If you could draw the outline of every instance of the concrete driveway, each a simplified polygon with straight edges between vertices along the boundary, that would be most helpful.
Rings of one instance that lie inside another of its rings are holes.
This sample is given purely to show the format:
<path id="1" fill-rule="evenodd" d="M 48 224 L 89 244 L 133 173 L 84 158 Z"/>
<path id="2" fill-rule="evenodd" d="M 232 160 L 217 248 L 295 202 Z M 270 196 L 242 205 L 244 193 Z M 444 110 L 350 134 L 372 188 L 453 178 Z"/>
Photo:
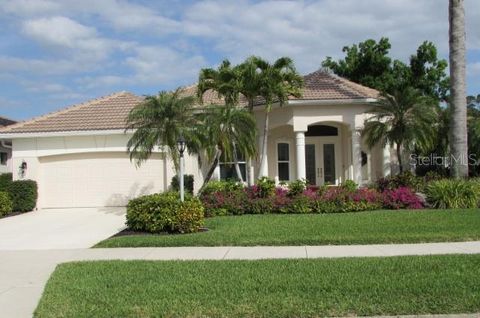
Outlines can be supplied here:
<path id="1" fill-rule="evenodd" d="M 0 219 L 0 250 L 33 250 L 89 248 L 98 242 L 111 236 L 125 228 L 125 208 L 74 208 L 70 209 L 55 209 L 41 210 L 6 218 Z"/>

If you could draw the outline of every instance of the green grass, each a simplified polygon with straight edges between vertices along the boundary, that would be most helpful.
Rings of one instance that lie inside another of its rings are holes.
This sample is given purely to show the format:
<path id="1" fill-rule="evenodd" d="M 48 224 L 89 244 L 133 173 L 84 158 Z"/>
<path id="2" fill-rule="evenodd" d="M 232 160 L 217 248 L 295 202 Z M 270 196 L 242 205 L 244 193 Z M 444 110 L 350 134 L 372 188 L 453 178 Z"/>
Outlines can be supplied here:
<path id="1" fill-rule="evenodd" d="M 446 210 L 378 211 L 340 214 L 278 215 L 253 215 L 218 217 L 205 220 L 209 231 L 200 233 L 177 235 L 145 235 L 123 236 L 111 238 L 99 243 L 96 247 L 199 246 L 225 246 L 230 245 L 243 246 L 266 245 L 302 245 L 347 244 L 400 243 L 425 242 L 460 241 L 476 240 L 480 239 L 480 209 L 471 210 Z"/>
<path id="2" fill-rule="evenodd" d="M 378 258 L 295 260 L 228 261 L 112 261 L 68 263 L 58 266 L 48 283 L 36 311 L 35 317 L 270 317 L 301 317 L 451 313 L 471 313 L 480 311 L 480 255 L 457 255 L 453 256 L 427 256 Z"/>

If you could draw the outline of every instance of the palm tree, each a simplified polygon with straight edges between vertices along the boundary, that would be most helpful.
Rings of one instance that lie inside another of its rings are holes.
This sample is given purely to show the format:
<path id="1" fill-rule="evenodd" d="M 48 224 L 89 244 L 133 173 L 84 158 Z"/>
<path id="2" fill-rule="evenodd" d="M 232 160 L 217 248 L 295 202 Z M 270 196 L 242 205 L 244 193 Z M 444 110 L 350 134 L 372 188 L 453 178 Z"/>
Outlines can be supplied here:
<path id="1" fill-rule="evenodd" d="M 367 144 L 370 148 L 380 143 L 384 147 L 387 143 L 392 147 L 396 146 L 396 153 L 399 164 L 400 172 L 403 172 L 402 155 L 402 149 L 411 150 L 415 148 L 422 151 L 430 149 L 434 145 L 435 127 L 437 117 L 437 113 L 435 103 L 431 98 L 423 96 L 419 91 L 408 86 L 407 88 L 394 91 L 392 95 L 384 93 L 370 112 L 373 116 L 366 120 L 363 131 Z"/>
<path id="2" fill-rule="evenodd" d="M 205 68 L 200 71 L 199 80 L 197 88 L 197 94 L 201 101 L 206 91 L 211 90 L 216 91 L 220 97 L 224 99 L 225 103 L 225 107 L 231 108 L 232 107 L 238 107 L 238 103 L 240 94 L 241 76 L 238 67 L 232 67 L 230 62 L 228 60 L 224 60 L 217 70 L 210 68 Z M 243 184 L 243 179 L 238 160 L 238 150 L 236 144 L 232 144 L 233 148 L 233 152 L 232 153 L 237 177 Z"/>
<path id="3" fill-rule="evenodd" d="M 468 154 L 467 129 L 467 110 L 465 100 L 466 100 L 465 67 L 465 19 L 464 0 L 449 0 L 449 49 L 450 71 L 451 91 L 450 104 L 452 111 L 450 138 L 451 142 L 451 154 L 456 160 L 452 160 L 451 171 L 453 177 L 460 178 L 468 176 L 468 165 L 466 161 Z"/>
<path id="4" fill-rule="evenodd" d="M 201 142 L 200 135 L 195 132 L 195 127 L 197 127 L 197 120 L 194 114 L 194 108 L 195 100 L 194 96 L 184 97 L 179 96 L 180 90 L 172 92 L 161 91 L 157 96 L 147 96 L 143 102 L 131 110 L 127 119 L 127 126 L 126 131 L 133 130 L 134 132 L 127 144 L 127 148 L 130 155 L 130 159 L 135 161 L 138 166 L 149 158 L 153 150 L 158 146 L 163 146 L 169 149 L 168 153 L 172 158 L 176 169 L 178 170 L 178 153 L 176 146 L 178 138 L 183 135 L 187 141 L 187 149 L 191 154 L 197 151 Z"/>
<path id="5" fill-rule="evenodd" d="M 258 57 L 252 57 L 252 62 L 256 65 L 259 75 L 259 95 L 264 100 L 265 106 L 264 108 L 265 112 L 264 126 L 262 146 L 262 150 L 259 169 L 259 178 L 264 176 L 266 163 L 268 138 L 269 120 L 269 114 L 272 108 L 273 103 L 277 102 L 281 106 L 287 101 L 289 96 L 300 97 L 303 84 L 303 78 L 297 73 L 292 59 L 286 57 L 282 57 L 278 59 L 272 64 Z"/>
<path id="6" fill-rule="evenodd" d="M 211 164 L 204 179 L 204 183 L 200 191 L 201 192 L 210 179 L 222 156 L 228 161 L 232 159 L 236 151 L 240 151 L 247 156 L 253 156 L 256 152 L 255 142 L 256 136 L 256 123 L 254 118 L 247 110 L 235 107 L 223 107 L 215 105 L 211 105 L 198 115 L 201 123 L 198 133 L 204 137 L 205 143 L 201 146 L 206 150 L 207 157 Z"/>

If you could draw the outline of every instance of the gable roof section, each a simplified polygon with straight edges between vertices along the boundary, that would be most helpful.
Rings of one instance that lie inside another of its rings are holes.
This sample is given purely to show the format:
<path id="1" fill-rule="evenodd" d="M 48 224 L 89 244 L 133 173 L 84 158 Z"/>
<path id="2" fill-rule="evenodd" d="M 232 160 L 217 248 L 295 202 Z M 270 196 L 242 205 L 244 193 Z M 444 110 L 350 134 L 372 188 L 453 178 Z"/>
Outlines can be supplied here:
<path id="1" fill-rule="evenodd" d="M 356 100 L 375 99 L 379 97 L 379 91 L 356 83 L 336 75 L 324 70 L 318 70 L 304 76 L 304 87 L 302 91 L 302 96 L 298 98 L 291 96 L 288 100 L 311 100 Z M 224 102 L 215 91 L 207 90 L 203 97 L 203 104 L 206 105 L 210 104 L 219 105 Z M 196 96 L 197 85 L 195 84 L 181 89 L 181 96 Z M 247 105 L 247 101 L 244 96 L 240 96 L 239 104 L 243 106 Z M 263 101 L 260 97 L 255 101 L 255 105 L 262 105 Z"/>
<path id="2" fill-rule="evenodd" d="M 143 101 L 145 98 L 124 91 L 95 99 L 35 118 L 8 126 L 0 129 L 0 134 L 11 134 L 90 131 L 121 130 L 126 129 L 126 119 L 131 109 Z M 288 100 L 302 101 L 323 100 L 328 101 L 333 100 L 349 102 L 355 100 L 378 99 L 379 91 L 363 86 L 327 72 L 320 70 L 304 76 L 305 85 L 303 91 L 302 97 L 298 98 L 292 97 Z M 203 95 L 203 105 L 211 104 L 220 105 L 223 101 L 216 92 L 210 90 Z M 196 96 L 197 84 L 181 88 L 180 96 Z M 242 96 L 240 100 L 240 105 L 247 105 L 246 99 Z M 263 103 L 261 99 L 256 99 L 255 106 Z"/>
<path id="3" fill-rule="evenodd" d="M 143 101 L 143 98 L 128 92 L 123 91 L 95 99 L 35 118 L 9 126 L 0 129 L 0 133 L 31 133 L 54 132 L 77 131 L 108 130 L 125 129 L 127 116 L 131 109 Z"/>
<path id="4" fill-rule="evenodd" d="M 375 99 L 379 97 L 379 92 L 376 90 L 356 83 L 323 70 L 319 70 L 304 76 L 304 85 L 302 97 L 298 98 L 292 97 L 288 100 L 343 100 L 366 99 Z"/>

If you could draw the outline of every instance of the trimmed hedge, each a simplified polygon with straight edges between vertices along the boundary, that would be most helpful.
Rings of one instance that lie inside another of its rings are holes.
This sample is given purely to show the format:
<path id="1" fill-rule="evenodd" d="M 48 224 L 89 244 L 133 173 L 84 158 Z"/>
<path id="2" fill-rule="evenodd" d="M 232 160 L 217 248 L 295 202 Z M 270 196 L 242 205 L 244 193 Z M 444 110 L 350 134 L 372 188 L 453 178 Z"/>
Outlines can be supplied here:
<path id="1" fill-rule="evenodd" d="M 132 230 L 153 233 L 170 232 L 189 233 L 198 231 L 203 224 L 204 216 L 204 208 L 199 200 L 190 196 L 186 196 L 185 201 L 181 203 L 178 192 L 168 192 L 164 193 L 148 195 L 137 198 L 130 201 L 127 206 L 127 226 Z"/>
<path id="2" fill-rule="evenodd" d="M 37 183 L 32 180 L 17 180 L 11 182 L 8 187 L 8 192 L 13 203 L 13 211 L 18 212 L 25 212 L 32 211 L 36 206 L 38 195 Z"/>
<path id="3" fill-rule="evenodd" d="M 1 216 L 5 216 L 7 215 L 13 211 L 13 204 L 8 193 L 6 192 L 0 192 L 0 218 Z"/>
<path id="4" fill-rule="evenodd" d="M 13 176 L 12 173 L 3 173 L 5 174 L 0 174 L 0 191 L 8 191 L 8 188 L 10 184 L 13 180 Z"/>

